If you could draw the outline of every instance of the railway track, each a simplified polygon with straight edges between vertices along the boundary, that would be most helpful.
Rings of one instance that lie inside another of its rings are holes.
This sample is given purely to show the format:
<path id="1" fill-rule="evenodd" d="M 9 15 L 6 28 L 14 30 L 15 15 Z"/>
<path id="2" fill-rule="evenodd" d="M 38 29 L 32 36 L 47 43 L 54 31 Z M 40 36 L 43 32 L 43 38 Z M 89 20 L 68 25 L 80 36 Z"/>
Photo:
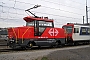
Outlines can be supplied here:
<path id="1" fill-rule="evenodd" d="M 40 57 L 47 56 L 48 54 L 52 54 L 53 52 L 57 52 L 59 55 L 56 54 L 56 53 L 54 53 L 54 56 L 57 56 L 60 57 L 61 54 L 62 56 L 66 56 L 63 54 L 66 53 L 66 55 L 69 53 L 71 56 L 73 56 L 74 58 L 75 56 L 77 56 L 76 54 L 79 52 L 79 53 L 81 53 L 81 55 L 79 54 L 80 57 L 82 57 L 82 53 L 86 53 L 86 55 L 84 54 L 84 56 L 87 56 L 89 50 L 90 51 L 90 49 L 87 48 L 90 48 L 90 45 L 68 46 L 67 47 L 66 46 L 62 48 L 50 48 L 48 47 L 48 48 L 40 48 L 40 49 L 39 48 L 34 48 L 30 50 L 28 49 L 28 50 L 17 50 L 16 52 L 15 50 L 10 50 L 9 52 L 0 52 L 0 58 L 1 60 L 35 60 Z M 83 52 L 83 49 L 86 50 Z M 83 58 L 78 60 L 82 60 Z M 63 52 L 63 53 L 60 53 L 60 52 Z M 66 50 L 67 52 L 65 52 Z M 74 57 L 73 55 L 75 55 Z M 84 48 L 82 49 L 82 48 Z M 79 49 L 79 51 L 78 50 Z M 86 52 L 87 51 L 87 53 Z M 73 53 L 73 52 L 75 52 Z M 57 51 L 58 51 L 58 52 Z M 81 52 L 82 51 L 82 52 Z M 55 54 L 56 54 L 56 55 Z M 89 55 L 90 56 L 90 55 Z M 86 57 L 87 58 L 87 57 Z M 54 59 L 55 60 L 55 59 Z M 58 59 L 57 59 L 58 60 Z M 63 59 L 62 59 L 63 60 Z M 71 59 L 72 60 L 72 59 Z M 87 60 L 87 59 L 86 60 Z M 90 59 L 89 60 L 90 60 Z"/>
<path id="2" fill-rule="evenodd" d="M 38 48 L 39 47 L 34 47 L 31 49 L 17 49 L 5 48 L 0 49 L 1 54 L 2 53 L 4 53 L 7 52 L 5 53 L 9 52 L 7 53 L 12 52 L 23 52 L 28 51 L 32 51 L 45 50 L 52 50 L 57 49 L 68 48 L 77 47 L 86 46 L 90 46 L 90 45 L 81 45 L 83 44 L 76 46 L 69 46 L 69 45 L 61 47 L 55 48 L 48 47 L 44 47 Z"/>

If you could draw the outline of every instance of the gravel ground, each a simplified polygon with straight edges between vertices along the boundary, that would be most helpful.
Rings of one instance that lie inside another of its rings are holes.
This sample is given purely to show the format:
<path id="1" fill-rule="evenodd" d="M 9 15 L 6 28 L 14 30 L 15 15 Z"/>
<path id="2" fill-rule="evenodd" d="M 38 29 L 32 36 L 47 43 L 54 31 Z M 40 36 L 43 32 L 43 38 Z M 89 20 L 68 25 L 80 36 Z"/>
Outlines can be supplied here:
<path id="1" fill-rule="evenodd" d="M 47 56 L 48 60 L 90 60 L 90 47 L 85 48 L 76 49 L 66 50 L 61 50 L 63 51 L 60 50 L 53 52 L 48 55 Z"/>
<path id="2" fill-rule="evenodd" d="M 19 52 L 15 51 L 17 52 L 8 52 L 4 53 L 0 52 L 0 60 L 41 60 L 41 58 L 45 56 L 46 58 L 47 56 L 48 60 L 90 60 L 90 45 L 86 45 L 84 46 L 80 46 L 70 47 L 60 48 L 54 49 L 40 50 L 26 51 L 21 52 L 23 51 Z"/>

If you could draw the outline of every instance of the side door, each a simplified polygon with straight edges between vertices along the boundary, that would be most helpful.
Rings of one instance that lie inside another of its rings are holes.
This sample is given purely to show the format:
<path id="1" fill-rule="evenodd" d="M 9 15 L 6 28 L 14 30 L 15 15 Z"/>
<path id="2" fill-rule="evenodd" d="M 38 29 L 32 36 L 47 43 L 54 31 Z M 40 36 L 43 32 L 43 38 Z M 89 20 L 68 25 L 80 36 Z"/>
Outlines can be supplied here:
<path id="1" fill-rule="evenodd" d="M 74 28 L 73 37 L 72 35 L 73 41 L 79 40 L 77 39 L 80 39 L 79 32 L 80 34 L 80 30 L 79 26 L 75 26 Z"/>
<path id="2" fill-rule="evenodd" d="M 44 32 L 47 27 L 45 25 L 44 27 L 44 22 L 42 21 L 36 21 L 35 23 L 34 30 L 35 28 L 34 32 L 35 30 L 35 36 L 41 36 L 43 32 Z"/>

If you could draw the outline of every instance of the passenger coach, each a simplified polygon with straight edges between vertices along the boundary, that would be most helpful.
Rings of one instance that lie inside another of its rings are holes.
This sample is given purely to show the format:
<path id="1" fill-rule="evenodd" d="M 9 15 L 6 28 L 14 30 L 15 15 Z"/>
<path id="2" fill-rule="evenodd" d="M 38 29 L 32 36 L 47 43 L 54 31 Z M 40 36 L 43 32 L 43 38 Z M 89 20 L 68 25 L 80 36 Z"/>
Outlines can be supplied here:
<path id="1" fill-rule="evenodd" d="M 71 23 L 67 23 L 65 26 L 64 24 L 62 28 L 64 28 L 66 32 L 66 36 L 67 34 L 66 39 L 66 43 L 74 43 L 76 45 L 80 43 L 88 44 L 90 41 L 90 24 L 79 24 L 75 23 L 77 24 Z"/>

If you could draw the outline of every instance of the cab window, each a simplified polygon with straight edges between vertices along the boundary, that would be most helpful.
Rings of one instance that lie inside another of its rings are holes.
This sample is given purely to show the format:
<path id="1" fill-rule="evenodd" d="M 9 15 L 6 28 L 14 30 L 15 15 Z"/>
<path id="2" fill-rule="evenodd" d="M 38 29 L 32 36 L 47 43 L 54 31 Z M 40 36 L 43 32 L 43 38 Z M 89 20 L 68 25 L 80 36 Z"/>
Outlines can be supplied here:
<path id="1" fill-rule="evenodd" d="M 79 33 L 79 28 L 74 28 L 74 33 Z"/>
<path id="2" fill-rule="evenodd" d="M 87 30 L 89 35 L 90 35 L 90 28 L 87 29 L 89 30 Z"/>

